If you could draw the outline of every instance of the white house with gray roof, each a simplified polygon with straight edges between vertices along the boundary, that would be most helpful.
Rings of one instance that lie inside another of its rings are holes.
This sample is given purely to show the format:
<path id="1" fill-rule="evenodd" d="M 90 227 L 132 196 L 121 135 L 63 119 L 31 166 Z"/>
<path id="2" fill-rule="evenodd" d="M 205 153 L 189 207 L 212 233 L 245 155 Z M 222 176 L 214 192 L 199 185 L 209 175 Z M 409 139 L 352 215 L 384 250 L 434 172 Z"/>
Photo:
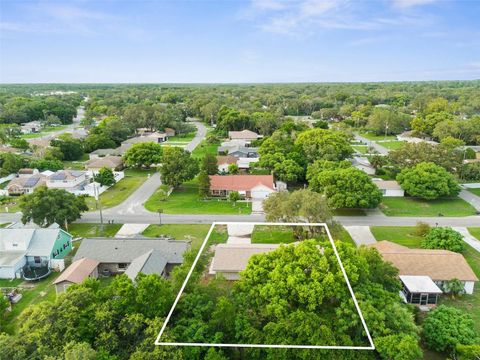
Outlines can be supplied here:
<path id="1" fill-rule="evenodd" d="M 83 171 L 69 170 L 62 170 L 56 172 L 48 177 L 46 183 L 47 187 L 50 188 L 62 189 L 72 192 L 81 188 L 89 183 L 87 176 L 87 172 Z"/>
<path id="2" fill-rule="evenodd" d="M 183 263 L 183 254 L 189 248 L 190 242 L 186 241 L 163 239 L 157 238 L 153 239 L 149 238 L 108 239 L 104 238 L 89 238 L 83 240 L 74 258 L 74 261 L 84 258 L 93 259 L 99 261 L 98 270 L 99 274 L 107 275 L 124 273 L 131 278 L 133 281 L 139 273 L 150 274 L 155 273 L 165 277 L 169 275 L 174 266 L 179 265 Z"/>

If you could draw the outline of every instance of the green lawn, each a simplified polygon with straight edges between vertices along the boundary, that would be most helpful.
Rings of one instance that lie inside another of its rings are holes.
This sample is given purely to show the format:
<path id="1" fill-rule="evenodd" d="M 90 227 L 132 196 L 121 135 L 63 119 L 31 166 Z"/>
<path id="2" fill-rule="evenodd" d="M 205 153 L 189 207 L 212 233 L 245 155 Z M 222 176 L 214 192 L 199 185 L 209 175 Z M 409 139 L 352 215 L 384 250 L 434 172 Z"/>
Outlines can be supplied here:
<path id="1" fill-rule="evenodd" d="M 205 200 L 201 199 L 198 194 L 198 186 L 196 180 L 185 183 L 179 188 L 174 190 L 170 196 L 164 201 L 160 200 L 161 196 L 159 190 L 149 198 L 145 204 L 145 208 L 150 211 L 156 212 L 161 208 L 164 213 L 171 214 L 251 214 L 251 203 L 241 202 L 234 204 L 226 200 L 219 199 Z"/>
<path id="2" fill-rule="evenodd" d="M 471 189 L 473 188 L 467 190 L 469 191 L 475 195 L 480 196 L 480 188 Z"/>
<path id="3" fill-rule="evenodd" d="M 20 279 L 16 278 L 18 279 L 0 279 L 0 288 L 5 287 L 15 287 L 22 283 L 24 279 Z"/>
<path id="4" fill-rule="evenodd" d="M 12 311 L 8 313 L 5 318 L 5 323 L 4 332 L 11 334 L 15 333 L 19 325 L 17 318 L 30 304 L 37 304 L 44 301 L 48 301 L 53 302 L 56 297 L 55 288 L 52 283 L 59 274 L 55 272 L 51 274 L 46 278 L 36 282 L 28 283 L 35 286 L 31 289 L 25 289 L 21 290 L 23 297 L 17 304 L 14 304 Z"/>
<path id="5" fill-rule="evenodd" d="M 189 142 L 195 137 L 196 133 L 197 132 L 191 132 L 191 133 L 173 136 L 169 138 L 167 142 L 164 143 L 167 144 L 171 142 L 180 142 L 187 143 Z"/>
<path id="6" fill-rule="evenodd" d="M 102 205 L 102 209 L 115 206 L 121 203 L 129 197 L 142 183 L 146 181 L 148 174 L 152 174 L 154 170 L 143 170 L 127 169 L 125 172 L 125 177 L 117 183 L 100 195 L 100 201 Z M 97 210 L 97 205 L 95 199 L 89 196 L 86 200 L 90 211 Z"/>
<path id="7" fill-rule="evenodd" d="M 371 132 L 362 132 L 358 133 L 363 137 L 373 141 L 386 140 L 397 140 L 396 136 L 390 135 L 386 136 L 386 137 L 383 135 L 377 135 Z"/>
<path id="8" fill-rule="evenodd" d="M 212 154 L 217 155 L 218 151 L 218 147 L 221 145 L 219 143 L 213 144 L 208 143 L 205 139 L 193 150 L 192 155 L 192 157 L 199 159 L 203 159 L 203 158 L 207 153 L 211 153 Z"/>
<path id="9" fill-rule="evenodd" d="M 85 153 L 84 153 L 80 159 L 79 160 L 71 161 L 63 161 L 64 167 L 65 169 L 76 170 L 85 170 L 85 162 L 89 160 L 89 155 Z"/>
<path id="10" fill-rule="evenodd" d="M 272 244 L 287 243 L 291 243 L 296 241 L 294 237 L 293 230 L 292 226 L 268 226 L 256 225 L 252 234 L 251 241 L 253 243 L 265 243 Z"/>
<path id="11" fill-rule="evenodd" d="M 103 231 L 101 231 L 101 224 L 85 223 L 73 223 L 68 226 L 68 231 L 75 237 L 112 237 L 118 232 L 122 225 L 123 224 L 103 224 Z"/>
<path id="12" fill-rule="evenodd" d="M 7 222 L 5 223 L 0 223 L 0 228 L 3 228 L 11 224 L 9 223 L 11 222 Z"/>
<path id="13" fill-rule="evenodd" d="M 468 227 L 468 231 L 471 232 L 469 233 L 478 239 L 479 241 L 480 239 L 480 227 L 471 227 L 469 229 Z"/>
<path id="14" fill-rule="evenodd" d="M 405 226 L 371 226 L 370 229 L 377 241 L 387 240 L 411 248 L 420 248 L 422 237 L 414 234 L 415 227 Z"/>
<path id="15" fill-rule="evenodd" d="M 392 141 L 390 141 L 378 142 L 378 145 L 382 146 L 390 150 L 395 150 L 400 148 L 406 142 L 402 141 L 398 141 L 394 140 Z"/>
<path id="16" fill-rule="evenodd" d="M 42 129 L 40 132 L 36 133 L 27 134 L 23 134 L 19 137 L 26 139 L 28 139 L 37 138 L 43 136 L 51 132 L 59 131 L 64 129 L 69 125 L 61 125 L 59 126 L 47 126 L 43 128 Z"/>
<path id="17" fill-rule="evenodd" d="M 380 209 L 388 216 L 416 216 L 420 217 L 437 216 L 440 214 L 444 216 L 459 217 L 473 215 L 476 213 L 474 208 L 469 204 L 460 198 L 431 200 L 429 201 L 420 199 L 404 197 L 384 197 Z"/>
<path id="18" fill-rule="evenodd" d="M 19 202 L 20 197 L 11 197 L 8 202 L 4 203 L 0 205 L 0 213 L 13 213 L 18 212 L 20 211 Z M 7 210 L 8 207 L 8 212 Z"/>
<path id="19" fill-rule="evenodd" d="M 335 216 L 366 216 L 366 213 L 364 209 L 345 208 L 343 209 L 336 209 L 333 211 Z"/>
<path id="20" fill-rule="evenodd" d="M 366 154 L 368 149 L 368 146 L 366 145 L 352 145 L 352 148 L 357 151 L 363 154 Z"/>
<path id="21" fill-rule="evenodd" d="M 191 244 L 192 248 L 199 248 L 204 240 L 211 226 L 210 224 L 172 224 L 156 225 L 152 224 L 141 234 L 147 237 L 158 237 L 162 235 L 169 236 L 177 240 L 191 240 Z M 212 233 L 210 240 L 216 243 L 226 242 L 228 236 L 225 227 L 216 226 Z"/>

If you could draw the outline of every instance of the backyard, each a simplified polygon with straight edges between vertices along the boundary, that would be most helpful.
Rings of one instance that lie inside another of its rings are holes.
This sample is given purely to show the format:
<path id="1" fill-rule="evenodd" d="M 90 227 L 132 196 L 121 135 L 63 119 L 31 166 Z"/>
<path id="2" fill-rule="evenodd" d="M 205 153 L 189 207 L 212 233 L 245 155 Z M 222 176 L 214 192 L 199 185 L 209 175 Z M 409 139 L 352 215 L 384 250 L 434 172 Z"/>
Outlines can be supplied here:
<path id="1" fill-rule="evenodd" d="M 153 174 L 155 170 L 126 169 L 125 172 L 125 177 L 117 183 L 100 195 L 100 201 L 103 209 L 115 206 L 121 203 L 125 200 L 144 182 L 145 182 L 149 174 Z M 96 200 L 92 197 L 87 197 L 86 200 L 90 211 L 97 210 Z"/>
<path id="2" fill-rule="evenodd" d="M 166 200 L 164 198 L 164 192 L 163 188 L 158 189 L 145 203 L 145 208 L 150 211 L 155 212 L 161 210 L 167 214 L 251 214 L 251 203 L 243 202 L 238 202 L 235 204 L 229 201 L 222 199 L 209 199 L 205 200 L 199 197 L 198 186 L 196 179 L 183 184 L 178 188 L 174 190 Z"/>
<path id="3" fill-rule="evenodd" d="M 402 197 L 384 197 L 382 203 L 379 207 L 383 213 L 388 216 L 407 216 L 430 217 L 442 216 L 459 217 L 475 215 L 476 211 L 470 204 L 459 198 L 430 200 L 425 200 L 416 198 Z"/>

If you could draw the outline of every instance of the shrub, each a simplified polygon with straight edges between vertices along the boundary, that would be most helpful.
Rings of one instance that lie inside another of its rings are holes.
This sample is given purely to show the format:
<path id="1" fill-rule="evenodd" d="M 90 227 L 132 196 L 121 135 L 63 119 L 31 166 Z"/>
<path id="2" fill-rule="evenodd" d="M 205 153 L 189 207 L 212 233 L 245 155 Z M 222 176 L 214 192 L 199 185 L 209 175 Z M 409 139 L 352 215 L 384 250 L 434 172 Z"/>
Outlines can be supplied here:
<path id="1" fill-rule="evenodd" d="M 418 221 L 416 224 L 414 232 L 415 235 L 425 237 L 431 228 L 429 224 L 424 222 Z"/>
<path id="2" fill-rule="evenodd" d="M 422 241 L 421 244 L 422 248 L 429 249 L 441 249 L 448 250 L 456 252 L 462 252 L 464 248 L 463 236 L 458 232 L 448 227 L 437 227 L 430 230 Z"/>

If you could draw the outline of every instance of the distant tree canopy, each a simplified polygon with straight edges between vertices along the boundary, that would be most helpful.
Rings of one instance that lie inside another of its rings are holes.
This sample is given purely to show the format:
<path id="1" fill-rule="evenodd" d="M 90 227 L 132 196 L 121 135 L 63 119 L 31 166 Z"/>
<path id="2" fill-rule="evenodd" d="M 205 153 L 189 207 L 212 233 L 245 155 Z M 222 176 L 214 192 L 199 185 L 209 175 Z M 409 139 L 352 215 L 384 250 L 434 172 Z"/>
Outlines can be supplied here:
<path id="1" fill-rule="evenodd" d="M 125 165 L 133 167 L 144 167 L 149 168 L 153 165 L 159 164 L 162 160 L 163 149 L 161 145 L 154 142 L 144 142 L 135 144 L 130 148 L 126 151 L 123 157 Z"/>
<path id="2" fill-rule="evenodd" d="M 84 153 L 83 143 L 80 139 L 75 139 L 70 133 L 66 133 L 59 136 L 55 139 L 50 142 L 51 146 L 59 149 L 62 155 L 62 159 L 67 161 L 76 160 L 80 159 Z"/>

